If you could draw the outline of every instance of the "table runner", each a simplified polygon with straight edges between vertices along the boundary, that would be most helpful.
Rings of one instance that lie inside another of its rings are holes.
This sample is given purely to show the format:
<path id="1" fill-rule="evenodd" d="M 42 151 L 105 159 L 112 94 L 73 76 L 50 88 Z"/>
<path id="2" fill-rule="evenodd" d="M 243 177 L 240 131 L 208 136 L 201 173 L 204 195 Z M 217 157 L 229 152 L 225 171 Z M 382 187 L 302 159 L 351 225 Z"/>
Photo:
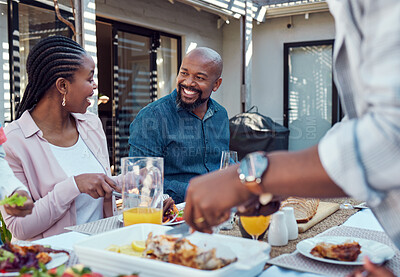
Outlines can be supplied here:
<path id="1" fill-rule="evenodd" d="M 97 234 L 119 228 L 123 225 L 122 224 L 119 220 L 117 215 L 112 217 L 106 218 L 92 222 L 87 223 L 68 227 L 65 227 L 64 229 L 91 235 Z"/>
<path id="2" fill-rule="evenodd" d="M 291 254 L 285 254 L 270 260 L 266 263 L 294 270 L 320 274 L 328 276 L 346 276 L 360 266 L 340 266 L 328 263 L 321 262 L 307 258 L 301 254 L 297 250 Z M 393 271 L 396 276 L 400 276 L 400 252 L 391 241 L 389 237 L 383 232 L 344 226 L 340 226 L 329 229 L 317 236 L 343 236 L 354 237 L 373 240 L 383 243 L 391 247 L 395 252 L 395 256 L 385 264 L 386 266 Z"/>

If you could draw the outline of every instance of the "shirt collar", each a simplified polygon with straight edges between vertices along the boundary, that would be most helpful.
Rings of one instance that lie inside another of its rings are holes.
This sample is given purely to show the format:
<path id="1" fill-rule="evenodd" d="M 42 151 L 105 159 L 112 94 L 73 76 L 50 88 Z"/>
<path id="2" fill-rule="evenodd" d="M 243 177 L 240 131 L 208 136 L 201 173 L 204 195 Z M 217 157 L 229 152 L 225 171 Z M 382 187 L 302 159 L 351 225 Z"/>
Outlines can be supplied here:
<path id="1" fill-rule="evenodd" d="M 40 130 L 34 121 L 29 111 L 27 109 L 21 116 L 18 120 L 18 123 L 20 127 L 23 134 L 24 134 L 25 138 L 27 138 L 35 134 L 40 131 Z"/>
<path id="2" fill-rule="evenodd" d="M 39 132 L 40 132 L 40 136 L 42 136 L 41 130 L 39 128 L 36 124 L 28 110 L 26 110 L 21 116 L 18 120 L 21 130 L 26 138 L 27 138 Z M 72 116 L 77 120 L 81 121 L 86 120 L 83 114 L 75 113 L 71 113 Z"/>

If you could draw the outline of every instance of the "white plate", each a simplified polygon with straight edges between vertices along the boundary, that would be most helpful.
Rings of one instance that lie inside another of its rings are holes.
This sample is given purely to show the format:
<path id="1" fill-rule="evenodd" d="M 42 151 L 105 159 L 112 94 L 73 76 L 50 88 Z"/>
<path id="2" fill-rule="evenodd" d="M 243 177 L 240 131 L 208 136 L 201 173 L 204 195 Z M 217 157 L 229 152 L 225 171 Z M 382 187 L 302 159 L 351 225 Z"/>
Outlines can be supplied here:
<path id="1" fill-rule="evenodd" d="M 363 256 L 368 256 L 373 263 L 381 263 L 392 258 L 395 254 L 394 250 L 388 246 L 384 244 L 371 240 L 364 239 L 353 237 L 329 236 L 320 236 L 318 237 L 310 238 L 302 241 L 297 244 L 297 249 L 300 253 L 309 258 L 323 262 L 335 264 L 346 265 L 363 265 Z M 316 246 L 316 244 L 323 242 L 327 243 L 340 244 L 347 242 L 351 242 L 355 241 L 359 243 L 361 247 L 361 252 L 356 261 L 352 262 L 341 261 L 329 259 L 321 258 L 313 256 L 310 252 L 312 248 Z"/>
<path id="2" fill-rule="evenodd" d="M 184 210 L 186 202 L 185 204 L 185 202 L 181 202 L 183 203 L 176 204 L 176 206 L 178 210 L 179 211 L 180 211 Z M 176 222 L 174 218 L 174 220 L 170 222 L 167 222 L 170 224 L 164 224 L 167 225 L 177 225 L 185 222 L 185 220 L 177 221 Z"/>
<path id="3" fill-rule="evenodd" d="M 49 263 L 45 264 L 47 269 L 51 269 L 59 266 L 67 262 L 70 256 L 65 253 L 49 253 L 49 254 L 52 259 Z M 18 276 L 21 274 L 18 272 L 9 272 L 5 273 L 0 273 L 0 276 Z"/>
<path id="4" fill-rule="evenodd" d="M 81 263 L 89 267 L 95 272 L 100 272 L 106 276 L 117 276 L 121 274 L 130 274 L 137 271 L 141 277 L 174 276 L 174 277 L 185 276 L 197 277 L 195 276 L 218 277 L 226 276 L 237 277 L 256 276 L 261 273 L 267 260 L 269 259 L 270 245 L 264 242 L 229 236 L 214 234 L 213 235 L 196 232 L 186 237 L 193 243 L 204 249 L 216 248 L 216 254 L 218 257 L 231 258 L 237 257 L 238 261 L 220 269 L 209 271 L 195 269 L 174 264 L 107 251 L 105 249 L 112 244 L 121 245 L 129 244 L 134 240 L 145 240 L 150 232 L 154 234 L 163 234 L 173 227 L 151 224 L 137 224 L 91 236 L 74 245 L 74 250 Z"/>

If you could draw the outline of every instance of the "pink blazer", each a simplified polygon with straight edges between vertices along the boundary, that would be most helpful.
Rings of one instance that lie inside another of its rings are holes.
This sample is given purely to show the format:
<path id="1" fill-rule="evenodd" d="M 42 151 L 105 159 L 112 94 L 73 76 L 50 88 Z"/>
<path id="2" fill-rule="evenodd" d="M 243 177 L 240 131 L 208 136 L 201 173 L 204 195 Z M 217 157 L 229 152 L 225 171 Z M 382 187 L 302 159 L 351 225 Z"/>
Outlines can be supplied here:
<path id="1" fill-rule="evenodd" d="M 66 232 L 63 227 L 71 226 L 76 224 L 76 211 L 74 199 L 80 194 L 73 181 L 73 177 L 68 177 L 58 163 L 51 150 L 49 144 L 43 136 L 42 132 L 35 123 L 29 112 L 25 111 L 21 117 L 7 126 L 5 130 L 8 141 L 3 145 L 6 152 L 6 158 L 15 175 L 28 189 L 34 201 L 34 208 L 32 214 L 22 218 L 11 216 L 2 211 L 7 226 L 15 238 L 21 240 L 34 240 Z M 95 114 L 88 112 L 84 114 L 73 114 L 76 120 L 77 131 L 109 176 L 111 177 L 107 144 L 106 139 L 100 119 Z M 104 217 L 113 215 L 112 205 L 113 199 L 104 199 Z M 116 177 L 112 177 L 120 185 Z"/>

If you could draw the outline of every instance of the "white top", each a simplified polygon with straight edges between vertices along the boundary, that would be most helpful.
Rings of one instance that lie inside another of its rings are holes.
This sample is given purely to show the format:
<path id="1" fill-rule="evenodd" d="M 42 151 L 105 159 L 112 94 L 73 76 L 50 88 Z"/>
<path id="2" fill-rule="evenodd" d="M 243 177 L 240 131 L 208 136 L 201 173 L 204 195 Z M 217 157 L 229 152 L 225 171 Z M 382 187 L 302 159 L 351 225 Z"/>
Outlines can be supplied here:
<path id="1" fill-rule="evenodd" d="M 5 152 L 2 145 L 0 145 L 0 196 L 0 200 L 1 200 L 6 197 L 11 195 L 14 191 L 19 190 L 21 190 L 28 191 L 26 187 L 16 178 L 4 157 L 5 157 Z"/>
<path id="2" fill-rule="evenodd" d="M 56 159 L 65 172 L 68 177 L 88 173 L 105 173 L 104 169 L 81 138 L 81 136 L 79 136 L 77 143 L 70 147 L 60 147 L 50 144 L 50 147 Z M 97 220 L 103 218 L 103 198 L 94 199 L 86 193 L 82 193 L 75 199 L 76 213 L 76 224 L 81 224 Z"/>

